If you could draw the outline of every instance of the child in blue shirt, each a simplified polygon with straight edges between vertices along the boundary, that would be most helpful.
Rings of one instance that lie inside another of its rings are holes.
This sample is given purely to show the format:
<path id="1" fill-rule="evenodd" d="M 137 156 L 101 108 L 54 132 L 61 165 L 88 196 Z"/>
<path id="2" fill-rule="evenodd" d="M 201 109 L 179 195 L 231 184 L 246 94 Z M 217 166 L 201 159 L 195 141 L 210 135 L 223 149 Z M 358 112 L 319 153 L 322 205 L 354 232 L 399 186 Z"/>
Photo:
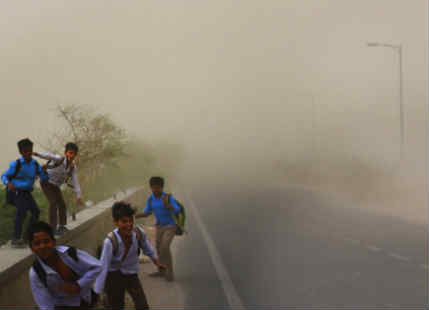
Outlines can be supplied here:
<path id="1" fill-rule="evenodd" d="M 157 277 L 164 277 L 168 281 L 174 281 L 173 264 L 173 260 L 170 248 L 171 244 L 176 232 L 177 226 L 172 214 L 177 214 L 181 211 L 172 194 L 167 194 L 163 191 L 164 185 L 164 179 L 158 176 L 150 177 L 149 183 L 152 191 L 152 194 L 148 197 L 145 209 L 141 214 L 136 215 L 136 218 L 146 217 L 154 213 L 156 221 L 156 248 L 161 264 L 166 265 L 165 269 L 160 268 L 157 272 L 151 274 L 150 276 Z"/>
<path id="2" fill-rule="evenodd" d="M 14 231 L 12 239 L 12 247 L 18 248 L 22 248 L 26 246 L 25 242 L 21 240 L 22 228 L 26 215 L 27 211 L 31 211 L 30 225 L 38 220 L 40 214 L 40 210 L 32 195 L 34 184 L 37 177 L 44 181 L 48 180 L 48 175 L 44 172 L 38 162 L 32 158 L 33 150 L 33 142 L 27 138 L 19 141 L 17 146 L 22 157 L 17 160 L 10 163 L 10 167 L 3 174 L 1 178 L 7 189 L 6 197 L 8 202 L 16 207 L 16 214 L 14 227 Z"/>

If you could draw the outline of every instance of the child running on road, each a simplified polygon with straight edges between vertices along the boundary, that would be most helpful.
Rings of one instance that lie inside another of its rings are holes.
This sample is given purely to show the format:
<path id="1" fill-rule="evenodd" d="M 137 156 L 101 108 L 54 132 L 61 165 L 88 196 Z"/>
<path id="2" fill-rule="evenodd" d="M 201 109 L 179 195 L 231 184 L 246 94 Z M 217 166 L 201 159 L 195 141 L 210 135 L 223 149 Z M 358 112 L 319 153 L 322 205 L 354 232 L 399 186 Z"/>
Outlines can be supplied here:
<path id="1" fill-rule="evenodd" d="M 158 268 L 160 269 L 156 272 L 149 275 L 153 277 L 164 277 L 169 282 L 174 281 L 173 264 L 173 260 L 170 247 L 176 232 L 177 226 L 172 214 L 177 214 L 181 211 L 172 194 L 167 194 L 163 191 L 164 185 L 164 178 L 156 176 L 150 178 L 149 182 L 152 192 L 152 194 L 148 197 L 145 209 L 142 213 L 136 215 L 136 218 L 146 217 L 154 213 L 156 220 L 156 248 L 161 264 L 166 265 L 166 269 Z"/>
<path id="2" fill-rule="evenodd" d="M 135 305 L 135 309 L 149 309 L 146 297 L 138 276 L 139 268 L 139 250 L 142 249 L 144 254 L 150 257 L 154 264 L 161 268 L 166 267 L 160 264 L 150 243 L 149 242 L 143 229 L 139 227 L 134 227 L 134 215 L 135 211 L 130 204 L 121 201 L 114 204 L 112 208 L 112 215 L 114 222 L 117 227 L 113 232 L 109 233 L 104 243 L 100 260 L 103 266 L 103 270 L 95 282 L 94 289 L 98 295 L 104 290 L 107 295 L 108 304 L 111 308 L 116 310 L 124 308 L 125 290 L 131 295 Z"/>

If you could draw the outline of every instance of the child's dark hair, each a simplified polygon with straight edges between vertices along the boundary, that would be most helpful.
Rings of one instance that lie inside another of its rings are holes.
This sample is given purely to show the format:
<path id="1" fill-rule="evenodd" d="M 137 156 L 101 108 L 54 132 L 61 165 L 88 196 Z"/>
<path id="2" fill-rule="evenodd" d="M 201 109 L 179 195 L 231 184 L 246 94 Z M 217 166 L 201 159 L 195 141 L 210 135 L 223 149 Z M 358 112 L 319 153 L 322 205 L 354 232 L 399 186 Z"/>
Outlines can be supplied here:
<path id="1" fill-rule="evenodd" d="M 112 216 L 115 221 L 119 221 L 122 217 L 133 217 L 133 216 L 135 213 L 135 211 L 129 203 L 122 201 L 118 201 L 120 202 L 115 202 L 112 207 Z"/>
<path id="2" fill-rule="evenodd" d="M 156 176 L 154 176 L 150 178 L 149 182 L 150 186 L 156 185 L 160 185 L 162 188 L 164 185 L 164 179 L 162 177 Z"/>
<path id="3" fill-rule="evenodd" d="M 34 234 L 41 232 L 45 232 L 46 233 L 54 240 L 55 240 L 53 229 L 48 223 L 41 221 L 37 221 L 29 226 L 29 227 L 26 234 L 27 235 L 27 239 L 30 247 L 33 240 Z"/>
<path id="4" fill-rule="evenodd" d="M 75 151 L 77 154 L 79 150 L 78 145 L 72 142 L 70 142 L 65 145 L 65 150 L 66 152 L 70 150 Z"/>
<path id="5" fill-rule="evenodd" d="M 33 147 L 33 143 L 30 139 L 26 138 L 21 140 L 17 142 L 17 144 L 19 152 L 22 153 L 24 149 L 28 148 L 32 148 Z"/>

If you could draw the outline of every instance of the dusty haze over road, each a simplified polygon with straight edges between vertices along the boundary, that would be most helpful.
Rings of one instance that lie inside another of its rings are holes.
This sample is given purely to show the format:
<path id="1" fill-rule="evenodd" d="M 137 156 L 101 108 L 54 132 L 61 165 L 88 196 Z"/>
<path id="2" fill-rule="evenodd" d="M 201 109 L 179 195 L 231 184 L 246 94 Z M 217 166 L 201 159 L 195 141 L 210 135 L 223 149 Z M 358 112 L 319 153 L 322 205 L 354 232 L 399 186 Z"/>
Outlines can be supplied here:
<path id="1" fill-rule="evenodd" d="M 0 62 L 2 69 L 0 99 L 2 109 L 0 127 L 2 133 L 0 163 L 5 168 L 8 162 L 17 156 L 15 142 L 26 135 L 43 141 L 56 126 L 52 109 L 57 103 L 79 103 L 96 105 L 108 113 L 132 134 L 147 139 L 168 139 L 184 145 L 187 151 L 186 172 L 198 171 L 202 177 L 244 174 L 270 177 L 272 171 L 294 183 L 294 177 L 283 168 L 293 166 L 311 167 L 324 177 L 343 173 L 353 165 L 397 171 L 399 151 L 398 57 L 394 51 L 387 48 L 368 48 L 367 41 L 403 44 L 403 73 L 406 152 L 400 180 L 413 189 L 413 211 L 421 213 L 426 203 L 427 168 L 428 4 L 424 0 L 404 1 L 381 0 L 375 1 L 336 0 L 290 1 L 214 1 L 202 3 L 198 1 L 157 2 L 77 1 L 45 1 L 41 3 L 5 2 L 0 3 L 1 36 Z M 345 174 L 356 175 L 361 170 L 357 168 Z"/>
<path id="2" fill-rule="evenodd" d="M 271 184 L 279 189 L 291 183 L 333 192 L 346 197 L 351 205 L 379 211 L 420 223 L 427 223 L 428 89 L 428 2 L 424 0 L 366 0 L 202 1 L 50 1 L 39 2 L 4 1 L 0 3 L 0 68 L 1 144 L 0 165 L 3 169 L 17 156 L 16 141 L 23 137 L 46 139 L 56 125 L 51 109 L 58 103 L 78 103 L 96 105 L 109 114 L 131 134 L 147 141 L 166 140 L 185 146 L 186 154 L 181 176 L 184 184 L 204 183 L 209 187 Z M 367 47 L 366 42 L 403 44 L 403 96 L 405 127 L 405 157 L 399 161 L 399 97 L 398 54 L 390 48 Z"/>

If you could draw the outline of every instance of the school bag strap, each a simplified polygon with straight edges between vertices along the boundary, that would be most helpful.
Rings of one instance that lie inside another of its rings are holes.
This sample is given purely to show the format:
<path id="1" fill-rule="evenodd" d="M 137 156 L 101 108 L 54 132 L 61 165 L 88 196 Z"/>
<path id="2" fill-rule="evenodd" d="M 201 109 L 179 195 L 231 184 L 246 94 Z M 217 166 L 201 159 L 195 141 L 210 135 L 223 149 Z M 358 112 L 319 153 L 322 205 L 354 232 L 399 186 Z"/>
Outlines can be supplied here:
<path id="1" fill-rule="evenodd" d="M 37 258 L 34 261 L 32 266 L 38 277 L 44 286 L 47 287 L 47 277 L 46 272 L 42 266 Z M 69 256 L 77 262 L 79 261 L 76 248 L 72 247 L 69 247 L 69 248 L 66 252 Z"/>
<path id="2" fill-rule="evenodd" d="M 149 197 L 148 201 L 151 208 L 152 208 L 152 202 L 153 198 L 152 200 L 152 195 L 150 196 Z M 170 201 L 170 195 L 172 194 L 167 194 L 166 192 L 167 200 L 168 204 Z"/>
<path id="3" fill-rule="evenodd" d="M 172 211 L 172 216 L 176 225 L 176 229 L 175 234 L 180 236 L 184 234 L 186 232 L 184 228 L 185 224 L 185 220 L 186 216 L 184 207 L 176 198 L 176 203 L 178 206 L 180 210 L 178 214 L 176 214 L 173 212 Z M 173 194 L 166 194 L 167 196 L 167 202 L 170 203 L 170 196 Z"/>
<path id="4" fill-rule="evenodd" d="M 136 234 L 136 238 L 139 245 L 141 240 L 142 240 L 143 236 L 142 232 L 137 226 L 133 228 L 135 229 L 134 230 Z"/>
<path id="5" fill-rule="evenodd" d="M 40 263 L 36 258 L 32 266 L 33 269 L 37 275 L 39 279 L 46 288 L 47 286 L 47 281 L 46 272 L 43 268 Z"/>
<path id="6" fill-rule="evenodd" d="M 68 250 L 66 251 L 68 255 L 72 258 L 77 262 L 79 261 L 77 254 L 77 249 L 73 247 L 70 246 Z"/>
<path id="7" fill-rule="evenodd" d="M 8 177 L 8 180 L 9 182 L 17 176 L 21 168 L 22 164 L 21 165 L 21 160 L 19 159 L 16 160 L 16 165 L 15 170 L 13 175 Z"/>
<path id="8" fill-rule="evenodd" d="M 141 241 L 143 237 L 142 232 L 139 228 L 135 226 L 134 229 L 134 230 L 136 234 L 137 246 L 138 252 L 138 256 L 140 256 L 140 241 Z"/>
<path id="9" fill-rule="evenodd" d="M 116 256 L 118 252 L 119 244 L 115 233 L 112 231 L 107 234 L 107 238 L 111 241 L 113 249 L 112 252 L 113 256 Z M 142 233 L 140 229 L 136 227 L 133 228 L 135 229 L 133 229 L 136 234 L 138 253 L 139 256 L 140 254 L 140 241 L 141 241 L 143 237 Z"/>
<path id="10" fill-rule="evenodd" d="M 107 238 L 109 239 L 112 244 L 113 250 L 113 256 L 115 256 L 117 255 L 118 247 L 119 247 L 117 238 L 113 231 L 107 234 Z"/>

